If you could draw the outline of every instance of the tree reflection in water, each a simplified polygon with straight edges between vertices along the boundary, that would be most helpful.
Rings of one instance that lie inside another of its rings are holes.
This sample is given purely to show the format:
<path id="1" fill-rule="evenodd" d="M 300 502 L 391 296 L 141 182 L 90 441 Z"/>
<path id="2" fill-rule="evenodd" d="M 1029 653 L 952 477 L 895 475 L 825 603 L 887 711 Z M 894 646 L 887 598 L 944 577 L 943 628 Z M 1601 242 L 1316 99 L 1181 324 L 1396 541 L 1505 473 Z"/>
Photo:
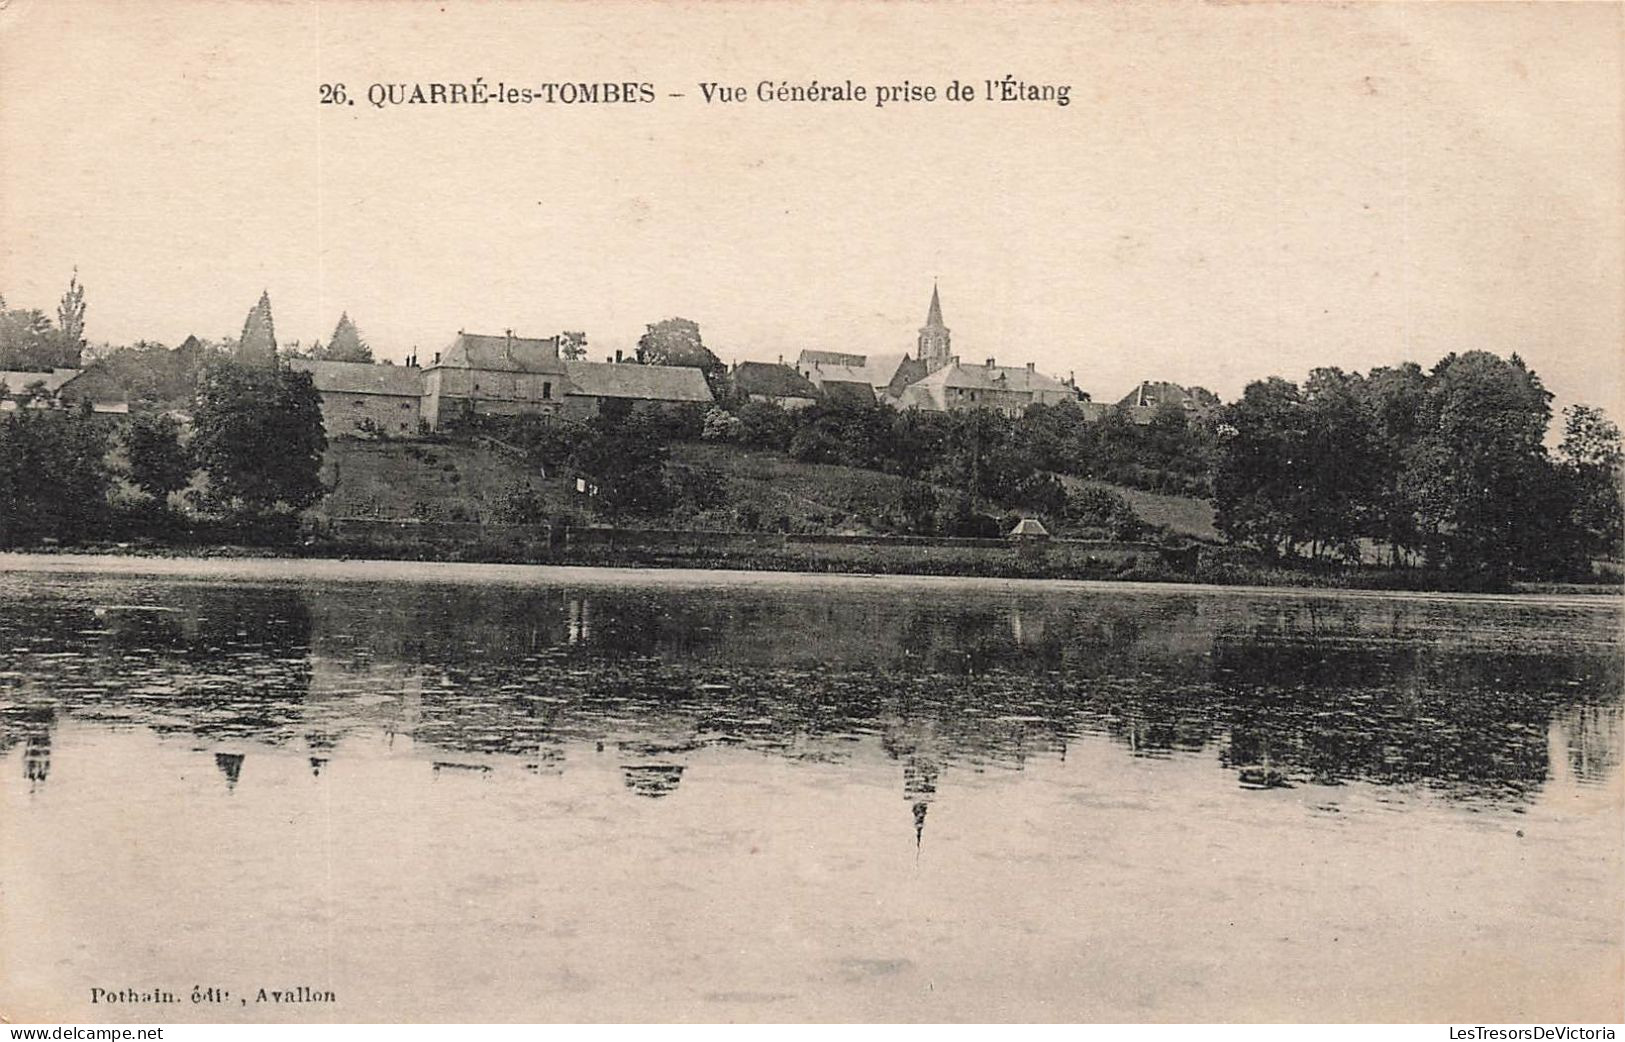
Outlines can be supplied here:
<path id="1" fill-rule="evenodd" d="M 920 839 L 928 807 L 958 769 L 1020 768 L 1032 757 L 1060 757 L 1078 736 L 1103 735 L 1137 758 L 1208 754 L 1242 786 L 1421 784 L 1451 797 L 1521 801 L 1557 772 L 1586 783 L 1618 770 L 1621 753 L 1619 606 L 1610 598 L 1592 604 L 1099 591 L 925 588 L 840 589 L 620 587 L 602 590 L 396 583 L 315 587 L 144 579 L 59 582 L 36 576 L 9 578 L 0 638 L 12 654 L 0 688 L 0 751 L 24 741 L 24 771 L 37 788 L 50 772 L 51 731 L 62 719 L 190 733 L 202 742 L 232 745 L 216 757 L 230 788 L 240 784 L 245 742 L 307 749 L 316 775 L 358 734 L 407 735 L 440 767 L 565 771 L 576 743 L 613 749 L 628 792 L 658 798 L 676 791 L 696 749 L 738 745 L 789 759 L 840 762 L 871 747 L 898 764 L 898 785 Z"/>

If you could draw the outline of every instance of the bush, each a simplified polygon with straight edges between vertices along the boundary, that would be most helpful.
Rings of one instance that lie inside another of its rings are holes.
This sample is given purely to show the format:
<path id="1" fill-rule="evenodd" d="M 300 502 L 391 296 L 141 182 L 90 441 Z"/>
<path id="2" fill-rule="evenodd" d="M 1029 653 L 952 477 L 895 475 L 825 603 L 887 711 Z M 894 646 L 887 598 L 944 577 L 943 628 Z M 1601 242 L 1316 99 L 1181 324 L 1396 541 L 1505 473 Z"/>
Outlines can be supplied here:
<path id="1" fill-rule="evenodd" d="M 527 484 L 509 486 L 501 495 L 492 511 L 492 518 L 497 524 L 518 525 L 529 525 L 542 523 L 548 520 L 547 503 L 541 493 L 533 487 Z"/>
<path id="2" fill-rule="evenodd" d="M 1068 494 L 1065 501 L 1064 516 L 1069 523 L 1105 529 L 1115 539 L 1129 540 L 1136 539 L 1143 535 L 1146 527 L 1127 500 L 1121 494 L 1096 486 L 1085 486 Z"/>
<path id="3" fill-rule="evenodd" d="M 739 418 L 718 407 L 712 407 L 705 415 L 701 437 L 706 441 L 735 442 L 739 440 L 744 430 L 744 424 Z"/>

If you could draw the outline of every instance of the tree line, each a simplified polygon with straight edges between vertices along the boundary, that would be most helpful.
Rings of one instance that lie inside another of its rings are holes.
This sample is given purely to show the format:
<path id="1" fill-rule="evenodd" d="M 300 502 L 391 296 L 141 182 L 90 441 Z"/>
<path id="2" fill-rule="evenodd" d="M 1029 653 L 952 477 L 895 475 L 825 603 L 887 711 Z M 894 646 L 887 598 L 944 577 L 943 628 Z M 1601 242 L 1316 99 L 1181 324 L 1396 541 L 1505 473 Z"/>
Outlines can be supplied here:
<path id="1" fill-rule="evenodd" d="M 21 408 L 0 415 L 0 545 L 19 545 L 51 540 L 69 543 L 148 536 L 167 540 L 189 530 L 224 539 L 287 538 L 296 528 L 298 513 L 318 502 L 326 492 L 318 476 L 326 443 L 318 395 L 308 374 L 277 367 L 248 366 L 218 355 L 205 361 L 196 379 L 187 424 L 169 412 L 141 410 L 115 425 L 85 410 Z"/>
<path id="2" fill-rule="evenodd" d="M 1413 363 L 1350 374 L 1334 368 L 1315 369 L 1302 385 L 1277 377 L 1255 382 L 1219 416 L 1213 461 L 1213 499 L 1218 529 L 1229 539 L 1276 559 L 1349 564 L 1383 551 L 1390 564 L 1418 564 L 1455 573 L 1480 573 L 1496 577 L 1588 575 L 1592 557 L 1618 555 L 1621 541 L 1620 432 L 1599 410 L 1577 405 L 1566 412 L 1564 438 L 1555 456 L 1546 447 L 1552 396 L 1522 359 L 1476 351 L 1448 355 L 1428 371 Z"/>

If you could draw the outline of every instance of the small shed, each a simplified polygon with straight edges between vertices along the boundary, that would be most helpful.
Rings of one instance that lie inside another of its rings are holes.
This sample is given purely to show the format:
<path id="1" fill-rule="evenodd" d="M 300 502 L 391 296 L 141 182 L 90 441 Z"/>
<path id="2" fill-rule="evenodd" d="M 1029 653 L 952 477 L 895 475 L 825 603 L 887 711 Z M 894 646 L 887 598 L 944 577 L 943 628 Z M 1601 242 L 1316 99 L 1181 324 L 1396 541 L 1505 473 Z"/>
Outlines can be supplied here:
<path id="1" fill-rule="evenodd" d="M 1007 535 L 1010 539 L 1050 539 L 1050 534 L 1038 518 L 1022 518 Z"/>

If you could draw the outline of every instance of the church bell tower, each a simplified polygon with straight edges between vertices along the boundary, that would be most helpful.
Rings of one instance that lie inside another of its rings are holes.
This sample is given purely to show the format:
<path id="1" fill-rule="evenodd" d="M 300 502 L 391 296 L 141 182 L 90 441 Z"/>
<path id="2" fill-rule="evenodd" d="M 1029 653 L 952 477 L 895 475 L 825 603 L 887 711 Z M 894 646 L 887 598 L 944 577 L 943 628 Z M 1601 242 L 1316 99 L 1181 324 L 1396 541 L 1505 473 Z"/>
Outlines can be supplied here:
<path id="1" fill-rule="evenodd" d="M 948 364 L 952 356 L 950 330 L 944 325 L 938 291 L 934 284 L 925 326 L 920 329 L 917 344 L 917 359 L 925 363 L 927 373 L 934 372 Z"/>

